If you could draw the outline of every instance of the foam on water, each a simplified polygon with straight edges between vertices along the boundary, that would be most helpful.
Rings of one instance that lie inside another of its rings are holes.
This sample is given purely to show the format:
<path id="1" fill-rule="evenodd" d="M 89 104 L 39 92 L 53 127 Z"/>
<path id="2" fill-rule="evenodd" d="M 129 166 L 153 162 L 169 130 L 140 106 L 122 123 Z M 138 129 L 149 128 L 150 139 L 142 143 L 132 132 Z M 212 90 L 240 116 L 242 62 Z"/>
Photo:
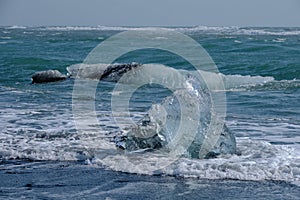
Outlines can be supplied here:
<path id="1" fill-rule="evenodd" d="M 148 152 L 135 152 L 127 154 L 122 153 L 117 150 L 114 143 L 110 142 L 111 135 L 107 135 L 108 131 L 99 131 L 95 130 L 94 134 L 88 134 L 72 132 L 74 125 L 68 114 L 60 116 L 58 115 L 53 119 L 45 120 L 45 126 L 41 131 L 34 128 L 26 127 L 21 129 L 17 127 L 9 127 L 1 131 L 0 135 L 1 159 L 20 159 L 43 160 L 68 161 L 85 161 L 89 164 L 103 167 L 118 171 L 151 175 L 156 174 L 163 174 L 175 176 L 204 178 L 207 179 L 228 179 L 251 180 L 282 180 L 295 183 L 299 183 L 300 177 L 300 155 L 298 151 L 291 147 L 284 145 L 273 145 L 264 141 L 255 140 L 245 137 L 237 137 L 237 148 L 241 155 L 225 155 L 212 159 L 195 159 L 181 158 L 176 161 L 162 153 Z M 12 114 L 4 114 L 10 120 L 24 120 L 21 122 L 27 124 L 31 122 L 17 116 L 19 115 L 28 114 L 29 110 L 22 110 L 18 111 L 10 109 L 4 112 Z M 103 112 L 98 114 L 107 117 L 103 117 L 101 122 L 104 127 L 110 127 L 113 122 L 109 116 L 109 112 Z M 167 164 L 170 160 L 172 164 L 162 169 L 157 170 L 156 162 L 164 160 Z M 62 125 L 53 127 L 52 123 L 59 123 Z M 40 114 L 36 112 L 31 115 Z"/>
<path id="2" fill-rule="evenodd" d="M 108 158 L 102 159 L 94 158 L 91 163 L 107 166 L 114 170 L 133 173 L 148 174 L 163 174 L 175 176 L 200 178 L 209 179 L 227 179 L 250 180 L 282 180 L 299 184 L 300 178 L 300 154 L 294 149 L 287 146 L 272 145 L 269 143 L 261 141 L 255 141 L 248 138 L 237 138 L 237 144 L 240 151 L 241 155 L 235 155 L 219 157 L 214 159 L 208 159 L 202 160 L 182 158 L 175 161 L 170 165 L 163 169 L 154 171 L 150 171 L 158 160 L 167 159 L 160 155 L 160 156 L 152 154 L 152 155 L 143 154 L 143 156 L 138 154 L 134 156 L 134 159 L 128 156 L 116 155 L 118 156 L 109 156 Z"/>
<path id="3" fill-rule="evenodd" d="M 296 35 L 300 35 L 300 30 L 298 29 L 293 29 L 287 30 L 281 29 L 280 31 L 276 31 L 270 30 L 267 26 L 266 28 L 244 27 L 238 27 L 234 26 L 228 27 L 220 27 L 200 26 L 195 26 L 197 27 L 180 28 L 176 28 L 174 29 L 179 31 L 186 32 L 206 32 L 212 34 L 219 34 L 238 35 L 272 35 L 276 36 L 276 35 L 280 36 L 282 35 L 289 36 Z"/>
<path id="4" fill-rule="evenodd" d="M 7 28 L 5 29 L 25 29 L 29 27 L 24 26 L 12 25 L 14 26 L 5 27 Z"/>
<path id="5" fill-rule="evenodd" d="M 192 27 L 164 27 L 164 28 L 178 31 L 186 33 L 221 34 L 232 35 L 261 35 L 284 36 L 295 36 L 300 35 L 300 31 L 299 28 L 281 28 L 275 31 L 267 27 L 263 28 L 263 27 L 258 28 L 252 27 L 222 26 L 194 26 Z M 115 26 L 58 26 L 54 27 L 37 27 L 41 30 L 60 31 L 116 31 L 139 30 L 145 30 L 154 29 L 158 27 L 137 27 Z M 14 29 L 21 28 L 25 28 L 23 27 L 13 27 Z"/>
<path id="6" fill-rule="evenodd" d="M 1 37 L 0 38 L 1 39 L 3 39 L 7 40 L 11 39 L 11 37 L 5 36 Z"/>
<path id="7" fill-rule="evenodd" d="M 208 178 L 224 178 L 246 180 L 276 180 L 299 181 L 300 175 L 299 164 L 300 154 L 293 149 L 285 146 L 274 146 L 269 143 L 260 141 L 255 141 L 245 138 L 238 138 L 238 147 L 241 152 L 241 156 L 233 156 L 229 158 L 220 158 L 202 161 L 190 160 L 186 160 L 174 168 L 166 171 L 167 172 L 173 173 L 185 176 Z"/>
<path id="8" fill-rule="evenodd" d="M 294 183 L 299 182 L 300 176 L 300 154 L 294 149 L 288 146 L 282 145 L 272 145 L 268 142 L 255 140 L 243 137 L 237 137 L 237 147 L 241 155 L 229 155 L 223 156 L 213 159 L 207 159 L 203 160 L 182 158 L 176 160 L 170 165 L 163 169 L 151 171 L 158 160 L 167 162 L 172 159 L 162 154 L 148 152 L 125 154 L 118 152 L 115 147 L 114 143 L 110 142 L 110 135 L 107 135 L 108 131 L 100 132 L 95 128 L 94 134 L 77 133 L 69 130 L 74 130 L 74 125 L 71 119 L 70 111 L 64 110 L 65 114 L 53 117 L 45 118 L 43 128 L 40 130 L 36 128 L 28 127 L 19 128 L 17 124 L 13 126 L 2 129 L 0 136 L 1 141 L 0 146 L 2 159 L 24 159 L 39 160 L 80 161 L 84 160 L 91 165 L 103 166 L 114 170 L 133 173 L 148 174 L 163 174 L 186 177 L 193 177 L 209 179 L 228 179 L 251 180 L 283 180 Z M 21 110 L 9 109 L 2 111 L 8 121 L 12 120 L 19 121 L 20 124 L 27 124 L 34 123 L 34 120 L 27 120 L 23 115 L 38 115 L 42 112 L 20 109 Z M 102 112 L 97 114 L 102 117 L 101 124 L 105 127 L 110 127 L 113 123 L 109 112 Z M 139 113 L 137 117 L 142 117 Z M 279 131 L 285 131 L 284 128 Z"/>
<path id="9" fill-rule="evenodd" d="M 275 90 L 285 90 L 290 89 L 288 90 L 295 89 L 299 89 L 300 87 L 300 80 L 296 79 L 292 79 L 294 80 L 279 80 L 281 81 L 273 80 L 267 81 L 263 83 L 261 83 L 250 85 L 245 85 L 244 89 L 256 91 L 260 91 Z"/>
<path id="10" fill-rule="evenodd" d="M 118 31 L 137 30 L 149 30 L 158 29 L 160 28 L 154 27 L 143 27 L 145 28 L 139 27 L 121 27 L 115 26 L 54 26 L 52 27 L 39 27 L 40 30 L 44 30 L 59 31 L 97 31 Z"/>

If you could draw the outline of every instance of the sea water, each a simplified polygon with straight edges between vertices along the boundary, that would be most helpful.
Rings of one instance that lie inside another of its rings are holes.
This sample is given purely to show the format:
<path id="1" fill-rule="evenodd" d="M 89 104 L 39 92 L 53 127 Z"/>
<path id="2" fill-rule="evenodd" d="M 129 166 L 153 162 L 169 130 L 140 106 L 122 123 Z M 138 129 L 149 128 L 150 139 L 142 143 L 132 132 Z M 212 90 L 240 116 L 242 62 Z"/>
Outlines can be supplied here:
<path id="1" fill-rule="evenodd" d="M 300 28 L 251 28 L 229 27 L 172 27 L 167 29 L 178 31 L 187 35 L 197 41 L 210 55 L 216 64 L 225 85 L 227 113 L 225 122 L 229 130 L 235 134 L 238 154 L 224 155 L 210 159 L 195 159 L 184 157 L 169 162 L 167 155 L 144 152 L 129 155 L 117 149 L 113 141 L 114 133 L 120 131 L 120 126 L 115 122 L 111 108 L 111 98 L 119 91 L 114 91 L 116 84 L 109 82 L 99 82 L 94 96 L 89 96 L 79 102 L 94 105 L 98 123 L 88 122 L 89 132 L 79 131 L 74 120 L 74 79 L 46 84 L 31 84 L 31 76 L 37 71 L 56 69 L 67 75 L 66 68 L 74 64 L 82 63 L 88 54 L 99 44 L 111 36 L 126 30 L 139 30 L 148 28 L 130 27 L 0 27 L 0 73 L 0 156 L 1 168 L 0 198 L 24 198 L 64 199 L 89 197 L 97 199 L 156 198 L 170 199 L 199 198 L 236 198 L 297 199 L 300 195 L 300 116 Z M 157 49 L 143 49 L 128 53 L 116 59 L 115 63 L 128 63 L 135 62 L 145 64 L 153 63 L 167 66 L 180 70 L 189 70 L 194 67 L 182 57 Z M 170 90 L 159 85 L 152 84 L 138 88 L 133 94 L 129 103 L 130 118 L 135 122 L 141 120 L 152 105 L 159 103 L 172 94 Z M 150 170 L 158 160 L 163 160 L 170 164 L 163 167 Z"/>

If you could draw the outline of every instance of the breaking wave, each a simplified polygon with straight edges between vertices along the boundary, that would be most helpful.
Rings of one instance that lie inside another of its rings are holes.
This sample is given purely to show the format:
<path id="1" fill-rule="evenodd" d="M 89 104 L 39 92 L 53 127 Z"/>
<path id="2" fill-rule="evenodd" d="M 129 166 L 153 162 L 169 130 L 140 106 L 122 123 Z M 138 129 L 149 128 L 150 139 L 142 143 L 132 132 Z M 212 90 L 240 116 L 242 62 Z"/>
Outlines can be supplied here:
<path id="1" fill-rule="evenodd" d="M 241 35 L 263 35 L 284 36 L 296 36 L 300 35 L 300 28 L 291 28 L 285 27 L 281 28 L 263 27 L 248 27 L 226 26 L 203 26 L 181 27 L 137 27 L 115 26 L 58 26 L 36 27 L 12 26 L 8 27 L 5 29 L 34 29 L 50 31 L 117 31 L 140 30 L 145 30 L 163 28 L 167 29 L 174 30 L 186 33 L 195 33 L 210 34 Z"/>

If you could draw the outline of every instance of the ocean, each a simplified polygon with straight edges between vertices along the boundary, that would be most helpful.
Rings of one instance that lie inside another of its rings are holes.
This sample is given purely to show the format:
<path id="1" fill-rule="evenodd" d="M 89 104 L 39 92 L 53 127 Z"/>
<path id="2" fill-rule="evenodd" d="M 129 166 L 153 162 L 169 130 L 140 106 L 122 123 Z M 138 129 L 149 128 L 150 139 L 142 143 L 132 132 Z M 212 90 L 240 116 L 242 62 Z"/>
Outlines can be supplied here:
<path id="1" fill-rule="evenodd" d="M 120 113 L 112 113 L 112 97 L 118 96 L 115 82 L 99 81 L 94 95 L 81 99 L 81 103 L 93 105 L 96 121 L 87 121 L 88 130 L 79 130 L 74 111 L 76 100 L 74 96 L 75 79 L 71 78 L 63 81 L 41 84 L 31 84 L 31 77 L 35 72 L 55 69 L 67 75 L 67 67 L 84 62 L 91 51 L 112 36 L 129 31 L 161 30 L 157 27 L 107 27 L 103 26 L 91 27 L 31 27 L 9 26 L 0 28 L 0 128 L 0 199 L 174 199 L 237 199 L 300 199 L 300 193 L 300 28 L 244 27 L 209 27 L 205 26 L 185 27 L 165 27 L 165 29 L 182 33 L 201 44 L 217 66 L 218 73 L 225 80 L 226 110 L 225 123 L 236 138 L 237 154 L 223 155 L 208 159 L 199 159 L 179 156 L 175 161 L 170 159 L 164 154 L 152 154 L 148 152 L 125 153 L 116 147 L 113 141 L 114 134 L 121 129 L 114 116 L 129 118 L 136 123 L 144 116 L 152 105 L 160 103 L 173 92 L 161 85 L 149 84 L 139 87 L 133 93 L 128 104 L 130 115 L 125 117 Z M 150 48 L 131 51 L 115 59 L 114 63 L 136 63 L 168 66 L 177 70 L 191 70 L 192 66 L 190 62 L 182 57 L 163 50 Z M 169 164 L 157 168 L 156 163 L 162 159 Z M 161 77 L 166 75 L 161 71 Z"/>

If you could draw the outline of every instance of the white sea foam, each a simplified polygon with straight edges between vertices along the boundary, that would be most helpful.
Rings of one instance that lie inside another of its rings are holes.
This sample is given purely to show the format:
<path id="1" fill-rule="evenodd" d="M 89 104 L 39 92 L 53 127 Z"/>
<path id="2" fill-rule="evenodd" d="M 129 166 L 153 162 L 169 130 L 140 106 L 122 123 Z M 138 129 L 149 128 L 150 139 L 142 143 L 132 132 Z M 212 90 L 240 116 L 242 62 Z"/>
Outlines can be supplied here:
<path id="1" fill-rule="evenodd" d="M 153 170 L 157 168 L 156 163 L 166 160 L 164 162 L 172 161 L 165 157 L 152 154 L 135 155 L 134 158 L 130 155 L 129 156 L 121 155 L 109 156 L 105 158 L 94 158 L 91 163 L 101 165 L 117 171 L 152 175 L 155 174 L 163 174 L 175 176 L 200 178 L 207 179 L 227 179 L 250 180 L 260 181 L 265 180 L 281 180 L 298 184 L 300 180 L 300 154 L 292 148 L 287 146 L 276 146 L 266 142 L 256 141 L 246 138 L 237 138 L 238 149 L 240 150 L 241 154 L 240 156 L 236 155 L 225 156 L 213 159 L 207 159 L 203 160 L 183 158 L 176 160 L 170 165 L 158 170 Z"/>
<path id="2" fill-rule="evenodd" d="M 3 39 L 7 39 L 8 40 L 12 38 L 7 36 L 3 36 L 1 37 L 0 38 Z"/>
<path id="3" fill-rule="evenodd" d="M 6 27 L 6 29 L 25 29 L 28 27 L 24 26 L 12 25 L 14 26 Z"/>
<path id="4" fill-rule="evenodd" d="M 296 35 L 294 36 L 300 35 L 300 30 L 295 30 L 277 31 L 273 31 L 261 29 L 254 29 L 256 28 L 250 29 L 244 29 L 242 28 L 235 32 L 233 32 L 233 34 L 242 35 L 265 35 L 282 36 L 291 36 Z"/>
<path id="5" fill-rule="evenodd" d="M 234 40 L 235 43 L 243 43 L 239 40 Z"/>
<path id="6" fill-rule="evenodd" d="M 196 26 L 198 27 L 180 28 L 176 28 L 175 30 L 186 32 L 206 32 L 212 34 L 220 34 L 239 35 L 279 35 L 277 36 L 286 35 L 300 35 L 300 30 L 298 29 L 285 30 L 279 29 L 280 30 L 268 28 L 252 28 L 234 27 L 236 26 L 230 27 L 216 27 L 200 26 Z"/>
<path id="7" fill-rule="evenodd" d="M 193 27 L 187 27 L 173 28 L 176 30 L 182 32 L 188 32 L 186 33 L 193 32 L 198 32 L 209 33 L 214 34 L 212 33 L 220 34 L 225 33 L 229 34 L 234 32 L 240 29 L 236 26 L 231 26 L 227 27 L 223 26 L 195 26 Z"/>
<path id="8" fill-rule="evenodd" d="M 42 121 L 38 117 L 38 124 L 43 127 L 40 131 L 30 125 L 36 121 L 29 120 L 30 116 L 36 115 L 38 116 L 47 110 L 34 111 L 21 109 L 17 110 L 10 108 L 2 112 L 5 117 L 5 121 L 1 118 L 1 126 L 6 128 L 1 130 L 0 137 L 0 153 L 2 158 L 11 159 L 19 158 L 37 160 L 81 161 L 85 160 L 91 165 L 105 167 L 113 170 L 132 173 L 147 174 L 163 174 L 175 176 L 204 178 L 205 179 L 220 179 L 259 180 L 282 180 L 294 183 L 299 183 L 300 179 L 300 156 L 299 152 L 291 147 L 282 145 L 272 145 L 268 142 L 255 140 L 243 137 L 237 137 L 237 147 L 242 155 L 228 155 L 212 159 L 199 160 L 195 159 L 181 158 L 168 165 L 161 169 L 157 167 L 155 163 L 164 161 L 169 162 L 171 158 L 163 154 L 146 152 L 127 154 L 120 153 L 112 142 L 109 141 L 110 136 L 107 131 L 99 131 L 95 125 L 92 124 L 88 125 L 94 128 L 94 133 L 89 132 L 89 134 L 70 132 L 74 127 L 70 111 L 65 110 L 63 115 L 59 114 L 54 116 L 44 117 Z M 97 114 L 101 119 L 102 126 L 107 127 L 112 127 L 113 121 L 109 112 L 101 112 Z M 23 125 L 21 129 L 18 124 Z M 19 121 L 16 124 L 12 121 Z M 23 124 L 29 124 L 25 127 Z M 141 117 L 140 113 L 137 114 Z"/>
<path id="9" fill-rule="evenodd" d="M 198 160 L 189 160 L 185 159 L 177 164 L 175 166 L 165 170 L 165 173 L 176 174 L 186 177 L 198 177 L 212 179 L 224 178 L 244 180 L 275 180 L 296 181 L 300 181 L 300 154 L 293 149 L 286 146 L 275 146 L 268 143 L 267 142 L 255 141 L 245 138 L 238 138 L 238 147 L 241 152 L 240 156 L 235 155 L 228 158 L 220 158 L 202 161 Z"/>
<path id="10" fill-rule="evenodd" d="M 272 77 L 253 76 L 248 76 L 250 75 L 245 76 L 239 75 L 229 75 L 219 74 L 223 79 L 225 86 L 226 89 L 229 90 L 237 88 L 239 88 L 247 86 L 252 86 L 256 85 L 263 84 L 274 81 L 275 79 Z"/>
<path id="11" fill-rule="evenodd" d="M 285 29 L 281 28 L 263 28 L 245 27 L 247 28 L 241 27 L 231 26 L 227 27 L 223 26 L 195 26 L 193 27 L 161 27 L 163 28 L 171 30 L 174 30 L 186 33 L 201 32 L 199 33 L 215 34 L 238 35 L 266 35 L 283 36 L 287 36 L 300 35 L 300 30 L 296 28 Z M 39 29 L 44 30 L 67 31 L 90 31 L 94 30 L 105 31 L 119 31 L 138 30 L 159 29 L 160 27 L 132 27 L 112 26 L 58 26 L 54 27 L 39 27 Z"/>
<path id="12" fill-rule="evenodd" d="M 137 30 L 147 30 L 152 29 L 150 30 L 156 29 L 160 29 L 157 27 L 127 27 L 109 26 L 71 26 L 54 26 L 52 27 L 41 27 L 38 29 L 43 30 L 61 31 L 96 31 L 94 30 L 101 31 L 120 31 Z"/>
<path id="13" fill-rule="evenodd" d="M 271 41 L 275 42 L 282 43 L 286 41 L 286 38 L 277 38 Z"/>

